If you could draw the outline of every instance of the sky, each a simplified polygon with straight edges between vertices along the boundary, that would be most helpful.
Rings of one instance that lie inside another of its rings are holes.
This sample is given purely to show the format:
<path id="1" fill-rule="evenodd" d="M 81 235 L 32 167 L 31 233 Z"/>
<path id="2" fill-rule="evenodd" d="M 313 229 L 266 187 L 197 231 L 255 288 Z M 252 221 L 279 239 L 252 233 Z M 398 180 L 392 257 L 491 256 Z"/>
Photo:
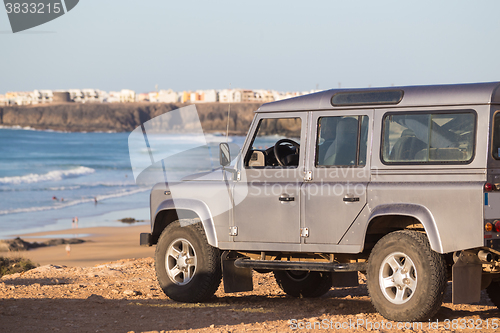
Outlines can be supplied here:
<path id="1" fill-rule="evenodd" d="M 81 0 L 73 10 L 49 23 L 13 35 L 5 8 L 0 8 L 0 94 L 10 91 L 31 91 L 35 89 L 54 89 L 93 88 L 107 91 L 132 89 L 139 93 L 162 89 L 185 90 L 238 88 L 286 91 L 308 91 L 312 89 L 379 87 L 389 86 L 500 81 L 500 0 L 390 1 L 386 0 L 302 1 L 255 1 Z"/>

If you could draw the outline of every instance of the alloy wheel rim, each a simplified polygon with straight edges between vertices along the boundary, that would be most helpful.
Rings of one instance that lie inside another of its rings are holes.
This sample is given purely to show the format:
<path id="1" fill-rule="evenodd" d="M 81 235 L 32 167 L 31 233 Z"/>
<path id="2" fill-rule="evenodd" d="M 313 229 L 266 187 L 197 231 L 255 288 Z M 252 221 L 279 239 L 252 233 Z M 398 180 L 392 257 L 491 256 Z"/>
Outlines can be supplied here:
<path id="1" fill-rule="evenodd" d="M 173 283 L 180 285 L 185 285 L 191 281 L 196 274 L 197 260 L 196 252 L 192 244 L 187 240 L 183 238 L 179 238 L 170 243 L 167 249 L 165 264 L 167 274 Z"/>
<path id="2" fill-rule="evenodd" d="M 382 292 L 385 298 L 394 304 L 403 304 L 409 301 L 413 296 L 417 286 L 417 271 L 415 265 L 409 256 L 401 252 L 395 252 L 388 255 L 382 262 L 379 272 L 379 284 Z"/>

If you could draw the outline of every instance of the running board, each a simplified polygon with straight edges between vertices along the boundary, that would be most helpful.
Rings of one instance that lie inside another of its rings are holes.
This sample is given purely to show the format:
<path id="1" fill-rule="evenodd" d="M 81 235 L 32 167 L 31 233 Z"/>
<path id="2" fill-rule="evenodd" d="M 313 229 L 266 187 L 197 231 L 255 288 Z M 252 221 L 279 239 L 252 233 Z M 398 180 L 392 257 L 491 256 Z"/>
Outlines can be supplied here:
<path id="1" fill-rule="evenodd" d="M 341 263 L 319 262 L 280 261 L 278 260 L 270 261 L 272 260 L 255 260 L 239 258 L 240 259 L 235 260 L 234 265 L 239 268 L 248 268 L 268 270 L 286 270 L 309 271 L 339 272 L 346 272 L 367 271 L 367 262 L 357 263 Z"/>

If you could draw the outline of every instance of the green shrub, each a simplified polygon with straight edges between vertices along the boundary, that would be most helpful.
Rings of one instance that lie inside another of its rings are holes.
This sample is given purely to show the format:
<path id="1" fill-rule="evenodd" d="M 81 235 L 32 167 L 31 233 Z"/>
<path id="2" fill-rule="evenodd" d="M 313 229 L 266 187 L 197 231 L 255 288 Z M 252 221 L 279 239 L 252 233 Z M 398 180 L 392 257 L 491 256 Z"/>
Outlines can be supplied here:
<path id="1" fill-rule="evenodd" d="M 0 276 L 17 273 L 22 273 L 37 267 L 38 265 L 34 263 L 28 259 L 22 258 L 10 258 L 0 257 Z"/>

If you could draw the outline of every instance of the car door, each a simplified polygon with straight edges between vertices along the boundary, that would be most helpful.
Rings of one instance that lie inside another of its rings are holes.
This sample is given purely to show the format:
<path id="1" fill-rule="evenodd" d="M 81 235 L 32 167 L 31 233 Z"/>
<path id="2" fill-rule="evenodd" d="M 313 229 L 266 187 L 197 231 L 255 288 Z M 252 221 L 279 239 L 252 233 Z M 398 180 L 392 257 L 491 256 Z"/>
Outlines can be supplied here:
<path id="1" fill-rule="evenodd" d="M 241 170 L 240 180 L 234 184 L 234 201 L 239 203 L 233 208 L 233 223 L 235 228 L 233 234 L 233 242 L 281 243 L 300 243 L 300 189 L 304 175 L 304 163 L 306 151 L 307 112 L 281 112 L 279 113 L 264 113 L 256 116 L 254 133 L 251 140 L 243 149 L 243 166 Z M 281 164 L 276 159 L 276 151 L 283 160 Z M 276 142 L 282 143 L 275 149 Z M 296 142 L 300 146 L 296 147 L 292 142 Z"/>
<path id="2" fill-rule="evenodd" d="M 306 172 L 310 175 L 308 181 L 303 184 L 302 191 L 302 205 L 304 210 L 302 227 L 307 228 L 308 234 L 304 241 L 307 244 L 338 244 L 350 226 L 355 220 L 367 202 L 366 188 L 370 178 L 369 150 L 373 115 L 373 110 L 349 111 L 336 112 L 326 111 L 314 112 L 311 118 L 310 130 L 312 135 L 309 145 L 310 155 L 306 162 Z"/>

